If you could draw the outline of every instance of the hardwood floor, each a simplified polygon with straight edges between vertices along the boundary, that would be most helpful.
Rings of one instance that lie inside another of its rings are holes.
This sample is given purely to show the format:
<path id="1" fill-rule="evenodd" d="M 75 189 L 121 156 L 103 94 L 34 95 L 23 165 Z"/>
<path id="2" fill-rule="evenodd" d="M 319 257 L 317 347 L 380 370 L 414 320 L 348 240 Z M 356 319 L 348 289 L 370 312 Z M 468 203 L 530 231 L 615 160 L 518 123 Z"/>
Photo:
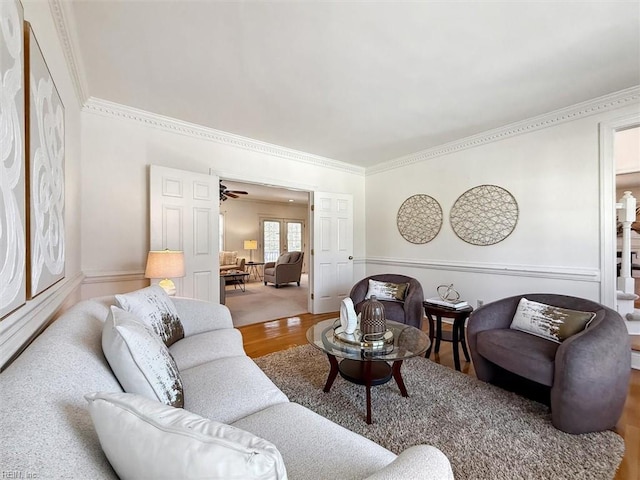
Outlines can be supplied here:
<path id="1" fill-rule="evenodd" d="M 298 317 L 286 318 L 239 327 L 244 339 L 245 350 L 250 357 L 255 358 L 274 352 L 287 349 L 295 346 L 307 344 L 306 337 L 306 332 L 308 328 L 319 321 L 337 317 L 337 312 L 320 315 L 305 314 Z M 614 480 L 640 480 L 640 370 L 632 370 L 629 391 L 622 416 L 614 430 L 624 438 L 626 449 L 622 463 L 616 475 Z M 447 342 L 442 342 L 439 355 L 431 354 L 431 359 L 443 365 L 453 368 L 453 357 L 451 344 Z M 468 375 L 475 376 L 472 364 L 465 362 L 461 355 L 462 371 Z"/>

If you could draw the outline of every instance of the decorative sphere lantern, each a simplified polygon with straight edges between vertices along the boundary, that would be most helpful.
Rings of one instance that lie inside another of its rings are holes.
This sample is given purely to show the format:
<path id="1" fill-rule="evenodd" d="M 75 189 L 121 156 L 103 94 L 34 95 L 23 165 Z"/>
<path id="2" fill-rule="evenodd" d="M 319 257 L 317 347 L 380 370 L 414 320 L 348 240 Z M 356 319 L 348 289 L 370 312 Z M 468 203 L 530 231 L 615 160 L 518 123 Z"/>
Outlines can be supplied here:
<path id="1" fill-rule="evenodd" d="M 361 324 L 360 328 L 362 335 L 367 337 L 369 339 L 374 339 L 379 336 L 382 336 L 386 331 L 386 322 L 383 304 L 377 300 L 376 296 L 372 295 L 369 300 L 366 300 L 363 304 L 361 310 Z"/>

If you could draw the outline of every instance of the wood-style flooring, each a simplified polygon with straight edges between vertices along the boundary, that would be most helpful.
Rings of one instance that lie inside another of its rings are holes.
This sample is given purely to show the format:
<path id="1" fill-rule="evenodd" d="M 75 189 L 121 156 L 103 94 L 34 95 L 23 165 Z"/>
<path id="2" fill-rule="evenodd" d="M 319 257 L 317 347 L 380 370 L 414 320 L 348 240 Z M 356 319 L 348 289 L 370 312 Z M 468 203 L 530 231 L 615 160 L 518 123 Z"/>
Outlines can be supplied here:
<path id="1" fill-rule="evenodd" d="M 337 312 L 319 315 L 306 314 L 298 317 L 286 318 L 240 327 L 244 340 L 244 346 L 248 355 L 254 358 L 307 343 L 306 338 L 306 332 L 309 327 L 320 321 L 338 316 Z M 627 399 L 622 416 L 616 427 L 615 431 L 624 438 L 626 447 L 625 455 L 614 480 L 640 480 L 640 370 L 632 370 L 632 374 Z M 453 357 L 451 343 L 442 342 L 439 354 L 432 354 L 431 359 L 443 365 L 453 368 Z M 475 376 L 472 364 L 464 362 L 464 358 L 461 354 L 462 371 L 468 375 Z"/>

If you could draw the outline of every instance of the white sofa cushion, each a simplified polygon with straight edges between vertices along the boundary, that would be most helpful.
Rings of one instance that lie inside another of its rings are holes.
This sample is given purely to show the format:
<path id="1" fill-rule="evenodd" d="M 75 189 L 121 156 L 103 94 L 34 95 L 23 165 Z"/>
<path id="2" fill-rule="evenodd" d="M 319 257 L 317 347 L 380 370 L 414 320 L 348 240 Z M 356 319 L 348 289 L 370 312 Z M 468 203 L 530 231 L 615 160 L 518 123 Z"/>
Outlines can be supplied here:
<path id="1" fill-rule="evenodd" d="M 221 358 L 236 356 L 246 356 L 243 346 L 242 336 L 239 330 L 231 328 L 200 333 L 186 337 L 180 341 L 172 345 L 169 350 L 180 372 Z"/>
<path id="2" fill-rule="evenodd" d="M 112 305 L 102 333 L 102 346 L 104 354 L 115 375 L 126 392 L 139 394 L 151 399 L 177 407 L 184 406 L 182 379 L 174 360 L 162 340 L 132 314 Z"/>
<path id="3" fill-rule="evenodd" d="M 225 423 L 231 423 L 238 419 L 277 403 L 288 402 L 288 398 L 247 355 L 222 358 L 188 369 L 180 370 L 185 390 L 185 403 L 184 408 L 195 413 L 207 418 Z"/>
<path id="4" fill-rule="evenodd" d="M 99 392 L 85 395 L 89 405 L 89 411 L 102 447 L 113 468 L 121 479 L 205 479 L 287 479 L 286 472 L 281 455 L 273 444 L 241 429 L 206 419 L 184 410 L 173 408 L 137 395 Z"/>
<path id="5" fill-rule="evenodd" d="M 155 333 L 160 336 L 164 343 L 169 346 L 184 337 L 184 330 L 175 307 L 170 298 L 164 290 L 156 284 L 149 287 L 125 294 L 120 294 L 115 296 L 121 308 L 136 315 L 143 323 L 152 328 Z"/>
<path id="6" fill-rule="evenodd" d="M 286 403 L 272 406 L 236 421 L 233 425 L 270 441 L 279 449 L 287 466 L 288 475 L 292 478 L 317 479 L 362 479 L 379 471 L 396 459 L 395 454 L 370 440 L 339 425 L 296 403 Z M 444 480 L 447 476 L 438 476 L 430 478 L 440 478 Z M 426 475 L 412 478 L 428 478 Z"/>

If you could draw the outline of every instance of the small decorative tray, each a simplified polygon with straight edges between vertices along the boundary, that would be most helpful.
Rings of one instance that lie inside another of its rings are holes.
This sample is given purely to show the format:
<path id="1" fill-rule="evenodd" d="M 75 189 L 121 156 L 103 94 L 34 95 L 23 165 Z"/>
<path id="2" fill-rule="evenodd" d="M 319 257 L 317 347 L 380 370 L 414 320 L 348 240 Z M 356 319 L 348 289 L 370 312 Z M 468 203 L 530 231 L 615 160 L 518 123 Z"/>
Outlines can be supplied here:
<path id="1" fill-rule="evenodd" d="M 342 326 L 339 326 L 334 329 L 334 337 L 341 342 L 360 347 L 362 349 L 381 349 L 393 344 L 393 333 L 391 330 L 387 330 L 382 334 L 363 335 L 357 328 L 353 334 L 347 334 L 344 330 Z"/>

